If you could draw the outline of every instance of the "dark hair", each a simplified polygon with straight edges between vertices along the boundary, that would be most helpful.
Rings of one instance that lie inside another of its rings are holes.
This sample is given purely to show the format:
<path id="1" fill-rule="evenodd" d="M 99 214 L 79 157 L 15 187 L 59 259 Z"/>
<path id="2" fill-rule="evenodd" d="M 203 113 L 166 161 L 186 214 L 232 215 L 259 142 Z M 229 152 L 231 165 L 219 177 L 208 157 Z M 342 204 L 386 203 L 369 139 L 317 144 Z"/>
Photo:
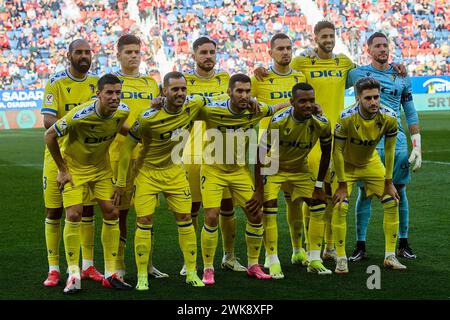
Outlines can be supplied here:
<path id="1" fill-rule="evenodd" d="M 308 91 L 312 90 L 314 91 L 313 87 L 309 84 L 307 83 L 298 83 L 294 85 L 292 89 L 292 96 L 294 96 L 296 91 L 300 90 L 304 91 Z"/>
<path id="2" fill-rule="evenodd" d="M 335 27 L 333 23 L 329 21 L 325 20 L 323 20 L 319 22 L 314 26 L 314 34 L 316 34 L 317 35 L 321 30 L 329 28 L 330 29 L 335 30 Z"/>
<path id="3" fill-rule="evenodd" d="M 118 77 L 113 74 L 107 73 L 109 74 L 106 74 L 101 77 L 100 78 L 97 83 L 97 87 L 99 91 L 102 91 L 105 85 L 108 84 L 114 84 L 121 83 L 121 81 Z"/>
<path id="4" fill-rule="evenodd" d="M 89 45 L 86 40 L 82 39 L 75 39 L 77 40 L 73 40 L 69 45 L 68 49 L 70 53 L 73 52 L 75 46 L 79 43 L 85 43 Z"/>
<path id="5" fill-rule="evenodd" d="M 367 45 L 370 46 L 372 45 L 374 39 L 378 37 L 381 37 L 386 39 L 387 40 L 388 40 L 387 36 L 384 34 L 380 32 L 376 32 L 370 36 L 367 41 Z"/>
<path id="6" fill-rule="evenodd" d="M 208 37 L 204 36 L 195 40 L 193 44 L 193 51 L 196 52 L 199 46 L 203 45 L 204 44 L 209 43 L 213 44 L 216 49 L 217 45 L 215 41 Z"/>
<path id="7" fill-rule="evenodd" d="M 276 34 L 271 38 L 270 43 L 270 47 L 273 48 L 274 46 L 274 42 L 278 39 L 287 39 L 291 40 L 289 36 L 283 33 L 278 33 Z"/>
<path id="8" fill-rule="evenodd" d="M 118 51 L 121 51 L 123 47 L 123 46 L 131 44 L 136 44 L 140 46 L 141 46 L 142 42 L 141 42 L 140 38 L 132 34 L 125 34 L 120 37 L 117 44 Z"/>
<path id="9" fill-rule="evenodd" d="M 235 85 L 236 82 L 249 83 L 251 83 L 251 78 L 244 74 L 234 74 L 234 75 L 230 77 L 228 87 L 232 90 L 234 89 Z"/>
<path id="10" fill-rule="evenodd" d="M 170 72 L 165 75 L 163 81 L 164 87 L 167 87 L 169 84 L 169 80 L 172 79 L 176 79 L 185 78 L 183 74 L 181 72 L 173 71 L 174 72 Z"/>
<path id="11" fill-rule="evenodd" d="M 356 91 L 358 97 L 364 90 L 371 89 L 376 89 L 380 90 L 380 82 L 375 79 L 371 77 L 365 77 L 363 78 L 362 78 L 357 81 L 356 82 L 354 86 Z"/>

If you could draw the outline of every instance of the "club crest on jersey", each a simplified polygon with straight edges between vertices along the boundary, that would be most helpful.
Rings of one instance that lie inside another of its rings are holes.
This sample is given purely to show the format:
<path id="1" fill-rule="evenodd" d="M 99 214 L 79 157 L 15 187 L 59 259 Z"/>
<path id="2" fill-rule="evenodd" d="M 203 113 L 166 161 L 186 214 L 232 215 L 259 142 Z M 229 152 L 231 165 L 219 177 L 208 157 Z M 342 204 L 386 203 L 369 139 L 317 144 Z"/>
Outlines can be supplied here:
<path id="1" fill-rule="evenodd" d="M 294 76 L 294 79 L 296 83 L 299 83 L 299 78 L 296 76 Z"/>
<path id="2" fill-rule="evenodd" d="M 47 94 L 45 98 L 45 104 L 50 105 L 52 104 L 54 99 L 53 94 Z"/>
<path id="3" fill-rule="evenodd" d="M 219 85 L 221 85 L 221 78 L 217 76 L 218 77 L 215 77 Z"/>
<path id="4" fill-rule="evenodd" d="M 95 86 L 92 84 L 89 85 L 89 86 L 92 93 L 96 92 L 95 91 Z"/>
<path id="5" fill-rule="evenodd" d="M 336 58 L 334 59 L 337 67 L 339 64 L 339 58 Z"/>

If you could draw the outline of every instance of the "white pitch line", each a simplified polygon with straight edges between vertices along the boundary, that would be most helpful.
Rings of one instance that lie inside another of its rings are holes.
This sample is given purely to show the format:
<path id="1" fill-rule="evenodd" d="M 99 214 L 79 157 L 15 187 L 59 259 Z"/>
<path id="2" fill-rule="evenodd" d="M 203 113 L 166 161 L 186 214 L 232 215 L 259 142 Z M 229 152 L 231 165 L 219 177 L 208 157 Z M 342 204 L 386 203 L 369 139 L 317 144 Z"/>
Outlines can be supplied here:
<path id="1" fill-rule="evenodd" d="M 450 162 L 433 161 L 429 161 L 425 160 L 421 162 L 426 163 L 435 164 L 446 165 L 450 165 Z"/>
<path id="2" fill-rule="evenodd" d="M 43 164 L 37 164 L 27 163 L 21 164 L 15 163 L 11 163 L 9 164 L 0 164 L 0 167 L 43 167 Z"/>

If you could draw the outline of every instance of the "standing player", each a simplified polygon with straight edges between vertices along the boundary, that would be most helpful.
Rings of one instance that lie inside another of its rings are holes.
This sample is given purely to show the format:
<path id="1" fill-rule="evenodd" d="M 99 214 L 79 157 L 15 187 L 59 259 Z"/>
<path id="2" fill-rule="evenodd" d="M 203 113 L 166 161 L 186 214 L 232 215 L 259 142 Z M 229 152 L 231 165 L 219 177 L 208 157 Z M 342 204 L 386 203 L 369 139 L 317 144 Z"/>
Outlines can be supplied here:
<path id="1" fill-rule="evenodd" d="M 193 58 L 195 62 L 195 69 L 184 74 L 187 82 L 187 91 L 188 95 L 199 95 L 215 99 L 220 96 L 225 95 L 228 87 L 229 77 L 229 73 L 222 71 L 215 71 L 217 44 L 211 39 L 207 37 L 201 37 L 193 42 Z M 191 137 L 184 151 L 184 161 L 189 181 L 192 197 L 192 207 L 191 214 L 195 229 L 198 230 L 197 216 L 201 205 L 200 176 L 200 168 L 202 160 L 201 148 L 195 149 L 194 140 L 202 136 L 204 131 L 204 121 L 196 121 L 192 130 Z M 226 187 L 221 205 L 220 219 L 220 226 L 222 234 L 223 248 L 224 255 L 223 255 L 221 267 L 235 271 L 246 271 L 246 268 L 240 264 L 235 255 L 234 250 L 234 242 L 237 228 L 233 202 L 229 191 Z M 185 265 L 179 274 L 185 275 Z M 202 145 L 198 139 L 197 144 Z"/>
<path id="2" fill-rule="evenodd" d="M 290 66 L 292 59 L 292 44 L 291 40 L 286 34 L 278 33 L 271 38 L 269 54 L 272 58 L 272 65 L 269 69 L 267 75 L 260 81 L 255 77 L 252 78 L 252 96 L 257 98 L 259 101 L 269 105 L 273 105 L 282 102 L 288 102 L 292 95 L 292 87 L 297 84 L 306 82 L 305 76 L 302 72 L 294 70 Z M 302 247 L 303 220 L 301 206 L 293 204 L 290 194 L 284 189 L 287 206 L 287 217 L 290 233 L 293 252 L 291 259 L 291 263 L 305 263 L 307 259 L 305 250 Z M 277 238 L 277 215 L 270 211 L 263 210 L 264 237 Z M 267 254 L 276 255 L 277 251 L 268 253 L 266 245 L 266 262 L 264 266 L 269 269 L 273 278 L 280 278 L 281 269 L 278 265 L 272 267 Z M 260 120 L 260 130 L 268 128 L 270 118 Z"/>
<path id="3" fill-rule="evenodd" d="M 92 58 L 92 51 L 86 40 L 78 39 L 70 43 L 67 57 L 70 63 L 70 68 L 51 76 L 45 87 L 42 113 L 44 117 L 44 125 L 46 129 L 50 128 L 57 120 L 61 118 L 76 106 L 95 98 L 95 90 L 98 78 L 89 74 Z M 44 286 L 56 286 L 59 282 L 60 277 L 59 260 L 59 246 L 61 235 L 61 220 L 63 209 L 62 196 L 56 181 L 58 168 L 46 147 L 44 159 L 43 179 L 44 199 L 46 209 L 45 234 L 49 267 L 48 277 L 44 282 Z M 98 281 L 103 281 L 103 276 L 93 267 L 94 253 L 94 209 L 87 196 L 85 203 L 90 205 L 84 207 L 81 225 L 81 239 L 83 262 L 81 278 L 88 278 Z M 60 139 L 62 147 L 64 139 Z"/>
<path id="4" fill-rule="evenodd" d="M 81 289 L 81 282 L 79 264 L 79 254 L 81 237 L 80 224 L 83 207 L 83 200 L 86 194 L 92 194 L 97 201 L 103 214 L 102 241 L 105 269 L 105 278 L 102 285 L 109 288 L 124 289 L 131 289 L 130 285 L 126 284 L 116 273 L 116 257 L 118 249 L 120 233 L 118 223 L 118 211 L 111 200 L 113 193 L 112 172 L 109 160 L 108 150 L 111 143 L 117 133 L 126 134 L 127 130 L 125 123 L 129 110 L 125 104 L 120 103 L 121 85 L 120 80 L 112 74 L 106 74 L 99 79 L 98 83 L 97 100 L 87 102 L 73 109 L 46 131 L 45 136 L 45 141 L 50 152 L 58 167 L 57 184 L 63 195 L 63 201 L 66 211 L 66 218 L 64 230 L 64 244 L 69 273 L 64 293 L 69 294 L 75 293 Z M 60 149 L 57 138 L 67 136 L 64 151 Z"/>
<path id="5" fill-rule="evenodd" d="M 333 197 L 335 205 L 332 218 L 332 225 L 337 251 L 336 273 L 343 274 L 348 273 L 347 257 L 345 252 L 346 236 L 346 218 L 348 210 L 348 199 L 354 183 L 359 180 L 364 183 L 367 196 L 375 195 L 381 200 L 384 212 L 385 253 L 384 266 L 402 271 L 407 267 L 400 263 L 395 256 L 395 248 L 398 231 L 398 204 L 399 196 L 392 181 L 395 146 L 395 138 L 398 130 L 397 115 L 393 110 L 380 105 L 380 83 L 375 79 L 367 77 L 358 80 L 355 84 L 357 99 L 357 104 L 341 113 L 340 118 L 336 124 L 334 138 L 334 147 L 333 160 L 339 185 Z M 383 137 L 385 145 L 385 168 L 378 154 L 375 150 L 376 146 Z"/>
<path id="6" fill-rule="evenodd" d="M 135 256 L 138 273 L 136 290 L 149 290 L 147 268 L 152 242 L 151 233 L 153 226 L 153 216 L 158 199 L 158 195 L 162 192 L 166 197 L 169 208 L 174 212 L 178 228 L 179 242 L 186 267 L 186 283 L 196 287 L 205 286 L 196 274 L 197 243 L 196 236 L 191 217 L 191 194 L 185 170 L 181 163 L 174 163 L 173 156 L 175 147 L 179 145 L 178 138 L 183 134 L 185 130 L 190 129 L 200 110 L 209 100 L 198 96 L 186 99 L 187 85 L 183 74 L 176 72 L 171 72 L 165 75 L 163 92 L 166 98 L 163 106 L 160 110 L 152 109 L 147 109 L 139 115 L 132 127 L 122 147 L 115 191 L 115 205 L 120 204 L 120 199 L 126 185 L 127 173 L 132 151 L 136 146 L 138 142 L 142 143 L 142 162 L 139 166 L 134 184 L 135 196 L 134 201 L 137 218 L 137 226 L 135 236 Z"/>
<path id="7" fill-rule="evenodd" d="M 381 103 L 395 111 L 397 115 L 399 130 L 396 143 L 395 152 L 393 182 L 400 196 L 399 209 L 399 241 L 397 255 L 414 260 L 416 256 L 408 244 L 408 223 L 409 219 L 408 200 L 406 194 L 406 186 L 410 181 L 410 177 L 408 157 L 408 146 L 405 133 L 401 123 L 401 106 L 403 107 L 413 147 L 409 161 L 414 162 L 413 172 L 421 167 L 421 142 L 418 116 L 413 103 L 411 84 L 409 77 L 399 77 L 397 73 L 389 63 L 389 46 L 387 37 L 383 33 L 377 32 L 370 36 L 367 42 L 368 52 L 372 59 L 372 64 L 359 67 L 350 71 L 347 79 L 350 86 L 354 85 L 358 79 L 367 76 L 377 79 L 381 85 Z M 365 248 L 366 233 L 371 213 L 371 199 L 366 197 L 364 188 L 360 186 L 356 210 L 357 232 L 357 242 L 356 247 L 349 261 L 359 261 L 367 255 Z M 384 162 L 384 145 L 383 140 L 377 146 L 377 151 Z"/>
<path id="8" fill-rule="evenodd" d="M 259 161 L 255 171 L 255 181 L 258 181 L 255 192 L 264 194 L 264 213 L 269 216 L 277 213 L 277 205 L 278 193 L 282 187 L 290 193 L 292 202 L 299 208 L 301 201 L 305 201 L 310 208 L 311 216 L 309 223 L 310 262 L 308 266 L 308 272 L 313 272 L 323 275 L 333 273 L 324 267 L 320 258 L 324 232 L 324 224 L 323 217 L 326 205 L 326 197 L 323 187 L 323 182 L 328 169 L 331 156 L 331 144 L 332 140 L 330 124 L 325 117 L 314 115 L 315 107 L 315 97 L 313 88 L 307 83 L 298 83 L 292 87 L 292 97 L 290 101 L 292 106 L 275 114 L 271 119 L 268 129 L 268 135 L 276 134 L 277 139 L 262 139 L 259 148 L 270 148 L 269 156 L 276 157 L 279 163 L 279 169 L 276 174 L 264 176 L 264 180 L 258 177 L 261 171 Z M 266 248 L 271 263 L 270 270 L 272 278 L 284 278 L 280 263 L 276 253 L 278 242 L 276 230 L 272 231 L 273 225 L 265 223 L 264 227 Z M 322 152 L 317 179 L 313 176 L 309 168 L 307 159 L 309 152 L 319 139 Z M 270 141 L 270 147 L 266 141 Z"/>
<path id="9" fill-rule="evenodd" d="M 208 135 L 214 134 L 214 141 L 205 147 L 205 154 L 213 146 L 215 156 L 211 159 L 206 157 L 201 169 L 201 186 L 203 203 L 205 210 L 205 222 L 201 233 L 202 253 L 204 267 L 203 282 L 208 285 L 214 284 L 214 258 L 218 240 L 218 220 L 223 190 L 228 187 L 234 200 L 242 207 L 247 217 L 246 234 L 248 265 L 247 274 L 251 277 L 255 277 L 259 279 L 268 279 L 272 277 L 264 273 L 259 266 L 258 261 L 263 232 L 261 212 L 259 208 L 252 210 L 246 209 L 246 204 L 252 197 L 254 193 L 254 185 L 245 159 L 238 159 L 238 154 L 235 145 L 234 135 L 244 136 L 252 132 L 255 125 L 264 117 L 272 115 L 274 111 L 286 104 L 270 107 L 263 104 L 259 113 L 255 114 L 249 110 L 251 91 L 251 81 L 248 76 L 241 74 L 235 74 L 230 78 L 228 90 L 229 99 L 210 103 L 200 111 L 199 118 L 205 121 Z M 249 143 L 247 135 L 236 145 L 247 152 Z M 227 136 L 233 138 L 232 143 L 228 142 Z M 213 136 L 207 137 L 213 140 Z"/>
<path id="10" fill-rule="evenodd" d="M 114 74 L 122 81 L 122 88 L 121 101 L 127 104 L 130 109 L 129 117 L 126 122 L 130 127 L 141 112 L 149 107 L 150 101 L 159 95 L 160 91 L 157 81 L 151 76 L 140 74 L 139 69 L 141 61 L 141 41 L 136 35 L 126 34 L 119 38 L 117 45 L 117 58 L 120 64 L 120 70 Z M 136 162 L 139 155 L 140 148 L 136 148 L 132 153 L 131 160 L 127 177 L 126 189 L 119 207 L 120 212 L 119 224 L 121 233 L 118 256 L 118 272 L 121 277 L 125 276 L 126 268 L 124 258 L 127 234 L 126 221 L 130 206 L 132 195 L 133 183 L 135 172 Z M 111 164 L 116 180 L 120 150 L 125 139 L 122 135 L 118 135 L 110 146 L 110 154 Z M 160 271 L 153 266 L 152 259 L 153 246 L 149 258 L 148 273 L 157 278 L 169 277 L 168 275 Z M 154 247 L 154 240 L 152 242 Z"/>

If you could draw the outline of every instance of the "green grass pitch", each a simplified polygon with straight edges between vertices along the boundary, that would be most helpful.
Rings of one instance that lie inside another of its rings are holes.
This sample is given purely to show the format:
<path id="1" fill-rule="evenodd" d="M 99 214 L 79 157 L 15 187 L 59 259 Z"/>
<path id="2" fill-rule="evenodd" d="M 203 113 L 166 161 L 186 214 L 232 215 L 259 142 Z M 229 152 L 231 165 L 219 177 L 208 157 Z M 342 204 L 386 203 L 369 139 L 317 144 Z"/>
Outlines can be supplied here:
<path id="1" fill-rule="evenodd" d="M 374 200 L 374 210 L 369 228 L 367 247 L 370 258 L 360 263 L 350 264 L 350 273 L 346 276 L 320 276 L 308 274 L 305 268 L 291 265 L 290 260 L 291 249 L 284 205 L 282 200 L 278 218 L 279 230 L 279 254 L 285 276 L 285 280 L 260 281 L 247 278 L 245 273 L 226 272 L 221 270 L 219 263 L 222 253 L 220 244 L 216 254 L 216 286 L 201 288 L 194 288 L 187 285 L 178 273 L 182 265 L 182 256 L 179 248 L 175 220 L 163 201 L 154 218 L 155 242 L 154 264 L 162 271 L 169 273 L 170 279 L 150 279 L 150 290 L 146 292 L 131 291 L 119 292 L 102 288 L 98 283 L 82 281 L 82 291 L 77 295 L 68 297 L 62 294 L 63 285 L 53 288 L 45 288 L 42 284 L 47 272 L 47 265 L 44 235 L 44 213 L 41 183 L 43 152 L 44 146 L 42 129 L 0 131 L 0 156 L 1 260 L 0 299 L 59 299 L 72 300 L 76 299 L 185 300 L 251 299 L 262 300 L 351 299 L 449 299 L 450 278 L 449 223 L 448 213 L 450 177 L 450 113 L 420 113 L 424 162 L 420 171 L 412 175 L 412 181 L 408 191 L 410 210 L 410 243 L 418 255 L 418 259 L 414 261 L 404 261 L 408 268 L 405 272 L 386 271 L 382 266 L 384 251 L 381 205 Z M 128 243 L 126 255 L 129 282 L 135 286 L 136 271 L 133 248 L 135 214 L 131 211 L 128 222 Z M 369 290 L 365 284 L 369 276 L 366 272 L 368 265 L 378 265 L 381 269 L 381 290 Z M 236 243 L 237 256 L 246 263 L 243 213 L 238 210 L 238 235 Z M 355 243 L 354 216 L 355 193 L 353 194 L 348 219 L 347 255 L 351 254 Z M 95 262 L 98 269 L 103 271 L 102 251 L 100 240 L 101 219 L 96 208 L 96 239 Z M 62 241 L 60 252 L 61 270 L 66 268 Z M 198 266 L 201 271 L 201 257 L 199 253 Z M 334 270 L 334 264 L 325 264 Z"/>

